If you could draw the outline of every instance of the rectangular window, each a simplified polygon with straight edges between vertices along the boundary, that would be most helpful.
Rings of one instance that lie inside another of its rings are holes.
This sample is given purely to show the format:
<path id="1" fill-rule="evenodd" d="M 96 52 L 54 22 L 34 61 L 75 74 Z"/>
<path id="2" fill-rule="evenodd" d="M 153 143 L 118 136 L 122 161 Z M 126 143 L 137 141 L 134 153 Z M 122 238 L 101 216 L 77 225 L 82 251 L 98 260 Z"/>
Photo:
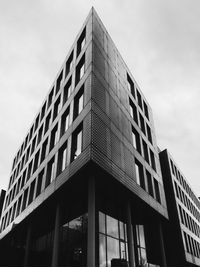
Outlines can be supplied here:
<path id="1" fill-rule="evenodd" d="M 147 134 L 148 139 L 151 144 L 152 144 L 152 139 L 151 130 L 148 124 L 146 124 Z"/>
<path id="2" fill-rule="evenodd" d="M 145 127 L 144 119 L 142 115 L 140 114 L 139 113 L 140 123 L 140 127 L 143 133 L 146 134 Z"/>
<path id="3" fill-rule="evenodd" d="M 144 189 L 145 189 L 145 185 L 144 176 L 143 167 L 141 163 L 138 162 L 140 161 L 135 160 L 135 164 L 136 178 L 136 182 Z"/>
<path id="4" fill-rule="evenodd" d="M 34 131 L 36 131 L 37 127 L 38 129 L 39 119 L 39 115 L 38 115 L 35 121 L 35 127 Z"/>
<path id="5" fill-rule="evenodd" d="M 154 196 L 153 189 L 152 178 L 150 173 L 146 170 L 147 183 L 148 187 L 148 192 L 153 198 Z"/>
<path id="6" fill-rule="evenodd" d="M 26 173 L 27 169 L 25 169 L 22 176 L 22 180 L 20 188 L 20 191 L 23 187 L 25 183 L 26 175 Z"/>
<path id="7" fill-rule="evenodd" d="M 129 99 L 130 111 L 131 116 L 138 125 L 138 122 L 137 109 L 135 105 L 131 100 L 132 99 Z"/>
<path id="8" fill-rule="evenodd" d="M 56 95 L 58 93 L 60 89 L 63 76 L 63 71 L 62 71 L 57 79 L 56 84 Z"/>
<path id="9" fill-rule="evenodd" d="M 83 102 L 84 98 L 83 100 L 84 92 L 84 88 L 83 85 L 77 94 L 74 99 L 74 110 L 73 119 L 75 120 L 78 115 L 80 114 L 83 109 L 84 103 L 83 104 L 84 100 Z"/>
<path id="10" fill-rule="evenodd" d="M 151 165 L 154 170 L 155 172 L 156 170 L 156 168 L 155 157 L 153 152 L 150 148 L 150 155 L 151 161 Z"/>
<path id="11" fill-rule="evenodd" d="M 78 56 L 82 50 L 85 44 L 86 40 L 86 29 L 85 27 L 79 38 L 77 42 L 77 58 Z"/>
<path id="12" fill-rule="evenodd" d="M 67 142 L 65 142 L 65 144 L 59 149 L 58 158 L 58 163 L 57 174 L 58 176 L 61 172 L 65 171 L 64 170 L 67 166 Z"/>
<path id="13" fill-rule="evenodd" d="M 32 159 L 28 166 L 27 178 L 26 180 L 27 182 L 30 178 L 32 173 L 32 169 L 33 161 Z"/>
<path id="14" fill-rule="evenodd" d="M 127 74 L 128 88 L 131 93 L 134 97 L 135 99 L 135 87 L 133 82 L 128 73 Z"/>
<path id="15" fill-rule="evenodd" d="M 140 138 L 138 133 L 132 126 L 132 139 L 134 148 L 140 153 L 141 153 L 141 151 Z"/>
<path id="16" fill-rule="evenodd" d="M 29 139 L 30 142 L 31 138 L 32 138 L 34 125 L 33 124 L 30 130 Z"/>
<path id="17" fill-rule="evenodd" d="M 83 129 L 82 124 L 73 132 L 72 136 L 72 140 L 71 157 L 71 163 L 74 160 L 81 154 L 82 150 L 82 135 Z"/>
<path id="18" fill-rule="evenodd" d="M 44 169 L 39 173 L 38 178 L 36 192 L 36 197 L 41 193 L 42 185 L 44 174 Z"/>
<path id="19" fill-rule="evenodd" d="M 60 111 L 61 107 L 60 98 L 60 96 L 55 103 L 54 105 L 53 120 L 55 119 Z"/>
<path id="20" fill-rule="evenodd" d="M 143 111 L 142 101 L 142 99 L 141 95 L 137 89 L 137 100 L 138 104 Z"/>
<path id="21" fill-rule="evenodd" d="M 148 107 L 146 103 L 144 102 L 146 101 L 143 101 L 144 107 L 144 111 L 145 115 L 149 121 L 149 116 Z"/>
<path id="22" fill-rule="evenodd" d="M 28 205 L 33 201 L 35 186 L 35 180 L 31 183 L 29 196 Z"/>
<path id="23" fill-rule="evenodd" d="M 143 139 L 142 141 L 143 145 L 143 149 L 144 157 L 147 163 L 148 162 L 149 164 L 149 156 L 148 151 L 148 147 L 145 141 Z"/>
<path id="24" fill-rule="evenodd" d="M 48 109 L 52 103 L 53 99 L 54 91 L 54 86 L 49 94 L 48 99 Z"/>
<path id="25" fill-rule="evenodd" d="M 32 142 L 31 152 L 31 156 L 33 152 L 34 152 L 36 143 L 36 136 L 35 136 Z"/>
<path id="26" fill-rule="evenodd" d="M 37 146 L 39 144 L 42 138 L 43 129 L 43 125 L 42 125 L 39 130 L 38 135 Z"/>
<path id="27" fill-rule="evenodd" d="M 30 148 L 30 144 L 26 152 L 26 157 L 25 162 L 27 162 L 29 158 Z"/>
<path id="28" fill-rule="evenodd" d="M 21 196 L 18 201 L 16 213 L 16 217 L 19 215 L 21 206 L 22 198 L 22 196 Z"/>
<path id="29" fill-rule="evenodd" d="M 47 169 L 46 182 L 45 187 L 46 187 L 53 181 L 54 177 L 54 167 L 55 163 L 54 161 L 54 157 L 48 162 Z"/>
<path id="30" fill-rule="evenodd" d="M 37 170 L 39 161 L 39 157 L 40 151 L 39 149 L 35 156 L 33 169 L 33 173 Z"/>
<path id="31" fill-rule="evenodd" d="M 45 114 L 46 106 L 46 101 L 43 105 L 41 112 L 41 116 L 40 120 L 41 122 Z"/>
<path id="32" fill-rule="evenodd" d="M 50 150 L 48 151 L 51 151 L 57 142 L 58 140 L 58 125 L 56 125 L 51 132 L 50 146 Z"/>
<path id="33" fill-rule="evenodd" d="M 65 104 L 69 97 L 71 93 L 72 89 L 72 79 L 70 76 L 70 78 L 66 84 L 64 88 L 63 95 L 63 106 Z"/>
<path id="34" fill-rule="evenodd" d="M 28 187 L 24 192 L 22 206 L 22 212 L 26 207 L 27 200 L 28 194 Z"/>
<path id="35" fill-rule="evenodd" d="M 41 158 L 40 163 L 42 163 L 45 158 L 47 154 L 47 149 L 48 141 L 48 137 L 44 142 L 42 146 Z"/>
<path id="36" fill-rule="evenodd" d="M 66 63 L 65 74 L 65 76 L 66 78 L 72 68 L 73 58 L 73 51 L 72 51 Z"/>
<path id="37" fill-rule="evenodd" d="M 66 132 L 69 126 L 69 106 L 62 116 L 61 121 L 61 136 Z"/>
<path id="38" fill-rule="evenodd" d="M 83 55 L 83 56 L 79 62 L 76 68 L 76 75 L 75 84 L 77 85 L 79 81 L 80 81 L 84 74 L 85 70 L 85 55 Z"/>
<path id="39" fill-rule="evenodd" d="M 50 125 L 51 115 L 51 111 L 50 111 L 46 118 L 45 123 L 44 135 L 48 130 Z"/>
<path id="40" fill-rule="evenodd" d="M 161 203 L 161 199 L 160 194 L 159 185 L 158 181 L 154 178 L 154 186 L 155 190 L 156 200 L 160 203 Z"/>

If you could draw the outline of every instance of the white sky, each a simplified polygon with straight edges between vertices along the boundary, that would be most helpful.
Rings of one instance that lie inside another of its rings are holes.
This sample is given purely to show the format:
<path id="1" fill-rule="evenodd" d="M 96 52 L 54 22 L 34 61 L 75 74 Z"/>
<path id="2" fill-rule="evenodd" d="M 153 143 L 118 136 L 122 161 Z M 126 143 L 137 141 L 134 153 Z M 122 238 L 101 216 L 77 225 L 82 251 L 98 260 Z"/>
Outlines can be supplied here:
<path id="1" fill-rule="evenodd" d="M 95 8 L 120 52 L 151 106 L 153 110 L 158 144 L 163 149 L 167 147 L 194 190 L 200 196 L 200 184 L 199 180 L 200 166 L 200 111 L 200 0 L 124 0 L 43 0 L 5 0 L 0 0 L 0 135 L 0 188 L 7 188 L 12 161 L 15 154 L 27 132 L 63 61 L 92 6 Z"/>

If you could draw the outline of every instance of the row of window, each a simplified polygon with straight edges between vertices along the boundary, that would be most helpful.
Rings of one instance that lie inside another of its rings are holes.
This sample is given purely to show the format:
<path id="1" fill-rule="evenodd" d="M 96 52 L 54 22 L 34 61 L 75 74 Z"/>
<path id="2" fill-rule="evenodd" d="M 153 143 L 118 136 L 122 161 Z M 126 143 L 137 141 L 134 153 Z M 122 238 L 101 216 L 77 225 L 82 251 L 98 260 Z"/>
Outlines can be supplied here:
<path id="1" fill-rule="evenodd" d="M 199 209 L 200 209 L 200 203 L 198 199 L 193 192 L 189 186 L 186 181 L 180 173 L 176 166 L 172 161 L 170 158 L 170 162 L 172 171 L 173 174 L 185 190 L 194 202 Z"/>
<path id="2" fill-rule="evenodd" d="M 135 85 L 128 73 L 127 74 L 127 79 L 128 85 L 128 89 L 135 99 L 137 99 L 137 102 L 139 106 L 144 113 L 147 119 L 149 120 L 149 116 L 148 107 L 145 101 L 141 99 L 143 98 L 142 97 L 140 93 L 135 87 Z"/>
<path id="3" fill-rule="evenodd" d="M 25 183 L 29 180 L 31 176 L 37 169 L 51 150 L 52 150 L 59 139 L 59 124 L 60 126 L 60 139 L 69 127 L 70 123 L 70 104 L 66 109 L 61 118 L 61 123 L 58 122 L 51 131 L 50 136 L 51 137 L 47 136 L 40 149 L 36 152 L 35 156 L 28 165 L 28 167 L 24 170 L 22 176 L 18 180 L 10 191 L 9 195 L 7 195 L 5 209 L 10 203 L 23 187 Z M 83 109 L 84 105 L 83 97 L 84 99 L 84 84 L 79 90 L 74 99 L 73 119 L 74 121 Z M 30 148 L 31 147 L 31 151 L 35 151 L 35 145 L 36 135 L 32 143 L 32 147 L 30 145 L 28 149 L 27 148 L 26 161 L 22 161 L 22 164 L 25 164 L 28 160 L 32 153 L 29 156 Z M 46 118 L 45 129 L 49 127 L 51 120 L 51 110 Z M 57 113 L 56 111 L 57 116 L 59 112 L 57 106 L 58 106 L 57 101 L 61 98 L 59 97 L 54 106 L 54 112 L 56 106 Z M 38 138 L 42 139 L 42 134 L 39 130 L 38 134 Z M 43 135 L 46 133 L 44 131 Z M 52 121 L 55 118 L 53 117 Z M 43 124 L 41 127 L 43 128 Z M 17 178 L 18 172 L 16 176 Z M 14 178 L 15 181 L 15 175 Z"/>
<path id="4" fill-rule="evenodd" d="M 175 189 L 177 198 L 181 201 L 184 205 L 193 215 L 200 223 L 200 214 L 196 207 L 193 204 L 187 196 L 181 189 L 176 182 L 177 181 L 174 181 Z"/>
<path id="5" fill-rule="evenodd" d="M 148 139 L 151 144 L 153 144 L 152 136 L 151 131 L 151 129 L 147 123 L 145 123 L 145 121 L 141 113 L 139 111 L 139 118 L 138 120 L 138 115 L 136 106 L 130 98 L 129 100 L 130 114 L 133 119 L 140 128 L 145 136 L 147 136 Z"/>
<path id="6" fill-rule="evenodd" d="M 142 156 L 141 144 L 140 137 L 142 140 L 143 156 L 145 160 L 153 169 L 156 173 L 156 166 L 155 157 L 153 152 L 149 147 L 147 144 L 142 138 L 135 128 L 132 125 L 132 136 L 133 146 Z"/>
<path id="7" fill-rule="evenodd" d="M 181 220 L 182 225 L 183 224 L 192 232 L 197 236 L 200 237 L 200 228 L 199 226 L 188 214 L 180 205 L 178 205 L 179 207 L 179 212 Z"/>
<path id="8" fill-rule="evenodd" d="M 31 155 L 32 155 L 36 148 L 39 144 L 43 136 L 44 135 L 45 135 L 49 128 L 51 123 L 55 120 L 62 107 L 66 102 L 72 92 L 72 88 L 71 84 L 72 82 L 72 78 L 70 77 L 63 90 L 63 96 L 62 94 L 63 103 L 61 106 L 61 95 L 59 95 L 54 104 L 53 109 L 50 110 L 47 115 L 45 120 L 40 127 L 38 132 L 35 135 L 32 141 L 28 147 L 24 152 L 22 159 L 18 164 L 15 169 L 11 177 L 9 187 L 12 185 L 19 173 L 21 171 Z M 74 112 L 73 119 L 75 119 L 77 115 L 83 107 L 83 93 L 84 89 L 83 87 L 75 97 L 74 104 Z M 85 57 L 83 54 L 83 56 L 78 64 L 76 68 L 76 71 L 77 83 L 79 82 L 83 75 L 85 70 Z"/>
<path id="9" fill-rule="evenodd" d="M 66 61 L 65 68 L 62 70 L 59 75 L 55 83 L 55 85 L 50 92 L 47 99 L 43 105 L 31 128 L 19 150 L 13 162 L 12 170 L 14 169 L 23 153 L 26 149 L 29 142 L 32 138 L 32 137 L 38 128 L 39 125 L 46 113 L 48 109 L 51 105 L 54 99 L 58 93 L 61 87 L 63 79 L 67 77 L 70 72 L 71 71 L 74 57 L 74 51 L 72 51 L 70 55 Z M 77 42 L 76 51 L 76 57 L 78 57 L 86 43 L 86 28 L 84 28 Z M 84 64 L 85 58 L 83 57 L 80 61 L 76 68 L 76 84 L 77 84 L 84 72 Z M 65 69 L 65 76 L 64 74 L 64 70 Z"/>
<path id="10" fill-rule="evenodd" d="M 200 243 L 198 242 L 189 235 L 187 233 L 183 232 L 184 234 L 185 243 L 186 247 L 186 251 L 191 254 L 198 258 L 200 258 Z"/>
<path id="11" fill-rule="evenodd" d="M 143 166 L 137 159 L 135 159 L 135 163 L 136 179 L 137 184 L 138 184 L 154 198 L 160 203 L 161 203 L 161 199 L 160 195 L 159 184 L 157 180 L 153 177 L 151 175 L 147 170 L 145 170 L 146 176 L 146 184 L 145 181 L 145 176 Z M 147 187 L 146 185 L 147 183 Z"/>
<path id="12" fill-rule="evenodd" d="M 68 157 L 68 141 L 66 141 L 58 151 L 58 153 L 52 157 L 44 168 L 35 179 L 31 182 L 30 186 L 25 189 L 23 193 L 5 215 L 2 220 L 1 227 L 1 231 L 5 229 L 29 204 L 40 194 L 42 190 L 48 186 L 60 173 L 62 173 L 67 166 L 69 162 Z M 82 150 L 82 139 L 83 127 L 82 122 L 72 134 L 71 149 L 70 158 L 70 162 L 72 162 L 81 154 Z M 21 179 L 19 179 L 19 187 L 23 187 L 20 184 Z"/>

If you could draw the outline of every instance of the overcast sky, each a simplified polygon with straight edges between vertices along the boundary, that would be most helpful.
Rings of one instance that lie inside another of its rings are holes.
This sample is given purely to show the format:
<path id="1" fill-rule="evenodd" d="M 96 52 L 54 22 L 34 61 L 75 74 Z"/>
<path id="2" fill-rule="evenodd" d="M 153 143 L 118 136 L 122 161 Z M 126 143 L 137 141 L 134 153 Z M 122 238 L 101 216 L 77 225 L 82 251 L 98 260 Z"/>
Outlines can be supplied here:
<path id="1" fill-rule="evenodd" d="M 151 106 L 153 110 L 158 145 L 161 149 L 168 148 L 173 157 L 196 193 L 200 196 L 200 100 L 200 0 L 123 0 L 37 0 L 33 1 L 29 0 L 0 0 L 0 135 L 0 188 L 7 189 L 10 172 L 13 158 L 27 132 L 63 61 L 92 6 L 95 8 L 120 52 Z"/>

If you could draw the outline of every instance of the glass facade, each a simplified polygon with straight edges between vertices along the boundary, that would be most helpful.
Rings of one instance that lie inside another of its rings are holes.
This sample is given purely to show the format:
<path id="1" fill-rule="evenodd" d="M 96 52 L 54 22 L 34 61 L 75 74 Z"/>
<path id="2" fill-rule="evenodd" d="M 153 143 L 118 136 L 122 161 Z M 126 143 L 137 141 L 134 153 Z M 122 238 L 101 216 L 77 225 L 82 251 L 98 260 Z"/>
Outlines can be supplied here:
<path id="1" fill-rule="evenodd" d="M 99 212 L 99 266 L 102 267 L 128 266 L 128 258 L 127 239 L 126 224 L 116 219 L 101 212 Z"/>

